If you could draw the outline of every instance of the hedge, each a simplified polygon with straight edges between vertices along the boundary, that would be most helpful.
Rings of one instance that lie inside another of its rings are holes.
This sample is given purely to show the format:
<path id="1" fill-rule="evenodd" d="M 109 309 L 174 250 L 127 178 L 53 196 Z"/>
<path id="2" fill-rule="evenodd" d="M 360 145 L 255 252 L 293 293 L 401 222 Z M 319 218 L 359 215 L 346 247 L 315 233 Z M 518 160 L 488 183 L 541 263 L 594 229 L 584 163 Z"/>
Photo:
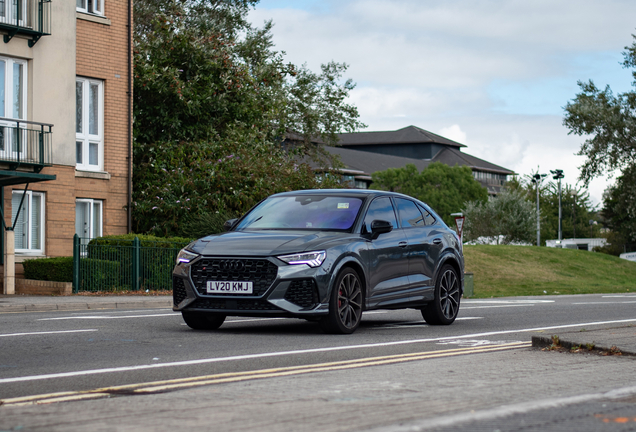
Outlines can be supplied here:
<path id="1" fill-rule="evenodd" d="M 23 263 L 25 279 L 29 279 L 46 281 L 67 282 L 72 282 L 73 274 L 73 257 L 57 257 L 55 258 L 46 258 L 26 260 Z"/>

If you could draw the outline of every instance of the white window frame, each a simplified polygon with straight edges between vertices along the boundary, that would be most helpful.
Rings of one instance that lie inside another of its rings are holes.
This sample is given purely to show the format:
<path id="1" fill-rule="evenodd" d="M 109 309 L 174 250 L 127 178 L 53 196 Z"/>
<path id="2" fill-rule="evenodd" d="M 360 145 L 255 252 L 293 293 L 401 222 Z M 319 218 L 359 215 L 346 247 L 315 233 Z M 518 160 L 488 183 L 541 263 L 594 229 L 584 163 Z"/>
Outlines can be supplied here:
<path id="1" fill-rule="evenodd" d="M 44 255 L 45 247 L 45 215 L 46 205 L 45 194 L 42 192 L 36 192 L 27 190 L 22 207 L 20 211 L 20 215 L 23 216 L 26 208 L 28 217 L 27 222 L 27 237 L 26 244 L 30 246 L 27 248 L 15 248 L 15 254 L 34 255 Z M 34 195 L 39 196 L 41 205 L 40 210 L 39 230 L 40 242 L 40 248 L 37 249 L 31 248 L 32 238 L 32 228 L 33 224 L 32 203 Z M 13 196 L 18 195 L 20 196 L 24 194 L 24 190 L 12 190 L 12 203 L 13 201 Z M 11 216 L 12 226 L 15 221 L 14 218 L 14 211 L 18 211 L 12 208 L 12 218 Z"/>
<path id="2" fill-rule="evenodd" d="M 75 82 L 82 85 L 82 131 L 77 133 L 77 123 L 76 126 L 76 169 L 84 171 L 104 171 L 104 85 L 103 81 L 89 78 L 77 77 Z M 98 127 L 97 134 L 89 134 L 89 93 L 91 85 L 98 85 Z M 98 145 L 98 164 L 90 164 L 90 144 Z M 77 145 L 81 146 L 81 158 L 78 159 Z M 76 102 L 77 100 L 77 86 L 76 88 Z M 76 107 L 76 117 L 77 115 L 77 105 Z"/>
<path id="3" fill-rule="evenodd" d="M 78 203 L 83 203 L 88 204 L 89 212 L 88 220 L 89 226 L 88 228 L 89 236 L 85 237 L 77 233 L 77 226 L 76 229 L 76 233 L 80 237 L 84 239 L 86 238 L 91 239 L 103 236 L 103 200 L 92 199 L 88 198 L 76 198 L 76 210 Z M 94 228 L 93 224 L 94 218 L 94 209 L 96 205 L 99 207 L 99 229 L 97 233 L 94 232 Z M 76 214 L 77 216 L 77 209 Z"/>
<path id="4" fill-rule="evenodd" d="M 76 11 L 80 12 L 103 16 L 104 14 L 104 0 L 76 0 Z"/>
<path id="5" fill-rule="evenodd" d="M 4 115 L 0 115 L 0 117 L 9 118 L 19 120 L 25 120 L 28 112 L 27 101 L 28 90 L 27 86 L 28 80 L 28 61 L 4 56 L 0 56 L 0 61 L 4 61 Z M 20 102 L 21 108 L 21 112 L 15 117 L 13 111 L 14 93 L 13 68 L 15 64 L 22 65 L 22 70 L 21 81 L 22 93 Z M 3 129 L 4 134 L 0 137 L 3 141 L 0 145 L 0 160 L 4 157 L 12 160 L 17 159 L 18 154 L 16 148 L 14 148 L 12 135 L 9 130 Z M 16 127 L 16 123 L 4 121 L 0 121 L 0 127 Z"/>

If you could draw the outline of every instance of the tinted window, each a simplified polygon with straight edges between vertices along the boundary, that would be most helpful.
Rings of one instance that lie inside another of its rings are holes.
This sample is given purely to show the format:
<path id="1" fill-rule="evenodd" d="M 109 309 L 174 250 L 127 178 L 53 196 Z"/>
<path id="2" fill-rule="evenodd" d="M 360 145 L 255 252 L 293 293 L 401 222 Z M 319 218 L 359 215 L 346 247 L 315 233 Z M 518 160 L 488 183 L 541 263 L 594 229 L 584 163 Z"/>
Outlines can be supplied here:
<path id="1" fill-rule="evenodd" d="M 391 200 L 387 197 L 375 199 L 371 204 L 367 212 L 364 222 L 367 232 L 371 233 L 371 222 L 374 220 L 382 220 L 390 222 L 395 229 L 397 226 L 397 222 Z"/>
<path id="2" fill-rule="evenodd" d="M 353 226 L 363 201 L 359 198 L 310 195 L 275 197 L 269 198 L 261 203 L 245 217 L 238 227 L 237 230 L 250 229 L 298 229 L 321 230 L 348 230 Z"/>
<path id="3" fill-rule="evenodd" d="M 426 225 L 430 225 L 434 224 L 436 220 L 426 209 L 419 205 L 418 206 L 418 207 L 421 211 L 424 217 L 424 220 Z"/>
<path id="4" fill-rule="evenodd" d="M 405 199 L 397 198 L 395 200 L 398 208 L 398 212 L 402 229 L 403 228 L 407 228 L 419 226 L 424 226 L 424 220 L 422 214 L 418 209 L 414 202 Z"/>

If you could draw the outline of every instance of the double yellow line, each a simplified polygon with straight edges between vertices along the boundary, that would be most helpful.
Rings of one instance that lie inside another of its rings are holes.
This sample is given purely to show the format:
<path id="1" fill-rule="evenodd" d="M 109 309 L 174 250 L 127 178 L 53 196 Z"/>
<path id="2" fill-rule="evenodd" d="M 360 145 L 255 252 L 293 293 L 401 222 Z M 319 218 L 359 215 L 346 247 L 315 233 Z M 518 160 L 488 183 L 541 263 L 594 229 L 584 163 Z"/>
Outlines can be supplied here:
<path id="1" fill-rule="evenodd" d="M 0 400 L 0 406 L 16 406 L 74 401 L 103 398 L 120 395 L 136 395 L 157 393 L 208 385 L 238 382 L 250 380 L 281 377 L 311 373 L 335 371 L 365 367 L 386 365 L 412 361 L 500 351 L 530 347 L 532 342 L 516 342 L 506 344 L 413 353 L 376 357 L 299 366 L 276 368 L 251 371 L 227 373 L 186 378 L 108 387 L 84 391 L 53 393 L 5 399 Z"/>

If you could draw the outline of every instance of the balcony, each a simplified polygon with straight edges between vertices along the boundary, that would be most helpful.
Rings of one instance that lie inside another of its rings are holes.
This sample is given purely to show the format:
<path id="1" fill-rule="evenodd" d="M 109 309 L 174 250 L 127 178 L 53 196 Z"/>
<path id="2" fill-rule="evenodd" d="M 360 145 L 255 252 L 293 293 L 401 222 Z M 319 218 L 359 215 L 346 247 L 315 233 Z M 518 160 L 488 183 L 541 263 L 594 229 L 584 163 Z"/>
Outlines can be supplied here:
<path id="1" fill-rule="evenodd" d="M 51 21 L 51 0 L 0 0 L 0 29 L 8 32 L 4 36 L 4 42 L 8 44 L 15 35 L 25 35 L 30 38 L 28 42 L 28 47 L 33 47 L 42 36 L 46 35 L 50 35 Z"/>
<path id="2" fill-rule="evenodd" d="M 38 173 L 45 167 L 52 165 L 52 129 L 53 125 L 22 120 L 0 118 L 0 170 L 19 171 L 27 171 Z"/>

